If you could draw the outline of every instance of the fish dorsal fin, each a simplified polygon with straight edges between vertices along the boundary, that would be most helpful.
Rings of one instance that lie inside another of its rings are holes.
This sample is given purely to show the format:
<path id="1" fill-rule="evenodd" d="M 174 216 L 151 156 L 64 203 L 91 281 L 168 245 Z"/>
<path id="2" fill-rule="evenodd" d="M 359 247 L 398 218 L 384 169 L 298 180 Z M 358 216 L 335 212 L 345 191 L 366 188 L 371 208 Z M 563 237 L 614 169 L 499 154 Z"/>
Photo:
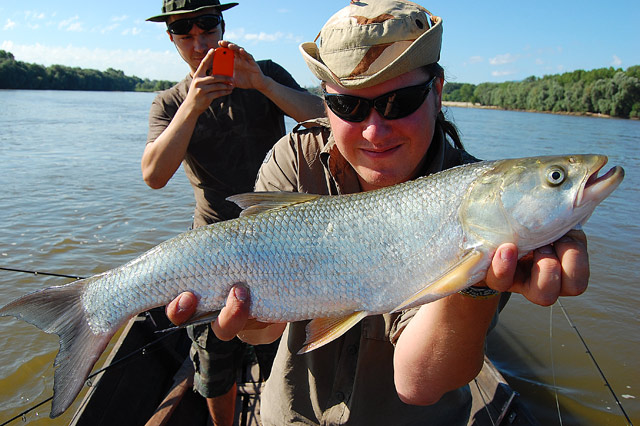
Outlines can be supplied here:
<path id="1" fill-rule="evenodd" d="M 423 289 L 413 295 L 392 311 L 395 312 L 424 304 L 441 298 L 461 290 L 468 285 L 470 278 L 478 272 L 478 267 L 486 256 L 480 251 L 473 249 L 463 256 L 462 259 L 435 281 Z"/>
<path id="2" fill-rule="evenodd" d="M 241 216 L 245 216 L 257 214 L 270 210 L 280 208 L 311 201 L 320 197 L 321 195 L 291 192 L 254 192 L 248 193 L 238 194 L 228 197 L 227 200 L 233 202 L 243 209 Z"/>
<path id="3" fill-rule="evenodd" d="M 361 320 L 369 314 L 363 311 L 358 311 L 342 317 L 326 318 L 320 318 L 314 319 L 307 324 L 306 329 L 306 339 L 302 348 L 297 354 L 304 354 L 320 347 L 340 337 L 355 325 Z"/>

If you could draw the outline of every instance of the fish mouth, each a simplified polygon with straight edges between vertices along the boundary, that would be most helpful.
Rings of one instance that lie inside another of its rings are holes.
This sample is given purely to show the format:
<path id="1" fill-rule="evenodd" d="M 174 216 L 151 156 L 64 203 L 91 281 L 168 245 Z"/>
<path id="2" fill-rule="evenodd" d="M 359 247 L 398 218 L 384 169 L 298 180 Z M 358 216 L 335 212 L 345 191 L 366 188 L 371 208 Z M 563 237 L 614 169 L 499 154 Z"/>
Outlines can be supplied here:
<path id="1" fill-rule="evenodd" d="M 574 207 L 581 207 L 588 204 L 594 203 L 598 204 L 613 192 L 623 180 L 625 173 L 623 168 L 619 166 L 615 166 L 602 176 L 598 176 L 599 171 L 604 167 L 608 160 L 607 156 L 598 156 L 598 161 L 594 166 L 593 171 L 587 178 L 585 183 L 578 195 Z"/>

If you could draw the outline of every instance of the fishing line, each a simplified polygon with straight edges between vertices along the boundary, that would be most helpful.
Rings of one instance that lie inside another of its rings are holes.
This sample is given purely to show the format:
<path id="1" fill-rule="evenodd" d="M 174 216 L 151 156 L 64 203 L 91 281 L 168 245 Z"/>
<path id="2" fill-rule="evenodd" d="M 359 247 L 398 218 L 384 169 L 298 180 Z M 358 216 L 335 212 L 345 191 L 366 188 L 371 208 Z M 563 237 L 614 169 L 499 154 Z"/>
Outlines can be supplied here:
<path id="1" fill-rule="evenodd" d="M 486 412 L 488 417 L 491 422 L 492 426 L 496 426 L 496 424 L 493 419 L 491 413 L 489 409 L 489 404 L 487 400 L 486 401 L 485 396 L 482 390 L 476 377 L 475 379 L 474 377 L 474 383 L 477 388 L 478 393 L 481 397 L 483 402 L 484 409 Z"/>
<path id="2" fill-rule="evenodd" d="M 72 275 L 62 274 L 47 272 L 32 271 L 28 270 L 16 269 L 12 268 L 0 267 L 0 270 L 15 272 L 32 274 L 35 275 L 52 276 L 59 277 L 75 279 L 77 280 L 84 279 L 84 277 L 76 276 Z"/>
<path id="3" fill-rule="evenodd" d="M 550 346 L 549 344 L 550 349 L 551 367 L 553 380 L 553 384 L 556 404 L 560 426 L 562 426 L 562 420 L 560 407 L 558 393 L 558 388 L 556 382 L 556 377 L 554 360 L 553 347 L 553 304 L 550 308 L 549 336 L 550 340 Z"/>
<path id="4" fill-rule="evenodd" d="M 596 360 L 590 349 L 583 338 L 577 327 L 573 322 L 569 316 L 567 311 L 559 299 L 557 301 L 563 313 L 569 324 L 575 331 L 586 350 L 586 352 L 590 357 L 598 371 L 603 380 L 605 385 L 609 390 L 613 397 L 616 403 L 626 419 L 628 426 L 634 426 L 630 418 L 624 409 L 620 401 L 617 396 L 603 372 Z"/>

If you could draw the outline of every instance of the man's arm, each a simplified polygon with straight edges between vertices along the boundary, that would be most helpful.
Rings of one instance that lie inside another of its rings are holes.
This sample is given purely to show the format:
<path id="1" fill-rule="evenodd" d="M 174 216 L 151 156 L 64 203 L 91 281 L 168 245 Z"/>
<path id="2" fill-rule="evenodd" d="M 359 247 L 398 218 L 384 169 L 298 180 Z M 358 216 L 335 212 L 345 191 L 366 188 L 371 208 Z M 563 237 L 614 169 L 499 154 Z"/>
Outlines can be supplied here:
<path id="1" fill-rule="evenodd" d="M 414 405 L 430 405 L 435 403 L 447 392 L 465 385 L 477 375 L 483 365 L 485 337 L 499 302 L 499 295 L 488 299 L 477 299 L 458 294 L 447 297 L 421 306 L 398 338 L 394 354 L 394 379 L 398 395 L 403 402 Z"/>
<path id="2" fill-rule="evenodd" d="M 427 405 L 437 402 L 443 394 L 467 383 L 475 377 L 482 367 L 486 334 L 500 298 L 477 299 L 457 294 L 422 306 L 408 324 L 398 339 L 394 356 L 394 366 L 396 389 L 402 401 L 416 405 Z M 486 277 L 486 285 L 496 290 L 520 293 L 533 303 L 544 306 L 552 305 L 560 296 L 577 296 L 587 289 L 589 274 L 589 266 L 585 234 L 581 231 L 572 231 L 552 245 L 537 249 L 528 257 L 517 262 L 517 248 L 512 244 L 504 244 L 497 249 Z"/>
<path id="3" fill-rule="evenodd" d="M 164 187 L 179 167 L 185 155 L 199 116 L 206 110 L 214 99 L 230 94 L 235 87 L 246 89 L 256 89 L 273 102 L 287 115 L 298 121 L 302 121 L 323 116 L 324 112 L 322 99 L 306 91 L 296 90 L 280 83 L 265 75 L 251 55 L 239 46 L 227 41 L 219 41 L 220 46 L 227 47 L 233 50 L 235 55 L 233 78 L 224 76 L 209 76 L 207 71 L 211 69 L 213 58 L 213 48 L 208 52 L 195 73 L 187 96 L 169 125 L 156 140 L 146 145 L 142 158 L 141 165 L 144 181 L 151 187 L 155 189 Z"/>
<path id="4" fill-rule="evenodd" d="M 302 122 L 308 120 L 324 116 L 323 102 L 321 98 L 306 91 L 299 91 L 283 85 L 269 77 L 265 77 L 265 83 L 261 91 L 266 96 L 272 101 L 286 114 L 298 122 Z"/>
<path id="5" fill-rule="evenodd" d="M 179 167 L 185 155 L 199 116 L 206 110 L 214 99 L 230 94 L 233 89 L 231 78 L 223 76 L 208 76 L 206 71 L 212 67 L 213 52 L 212 48 L 201 62 L 193 77 L 187 96 L 168 126 L 155 141 L 147 144 L 143 153 L 141 167 L 144 181 L 152 188 L 156 189 L 164 187 Z"/>
<path id="6" fill-rule="evenodd" d="M 323 102 L 321 98 L 306 91 L 296 90 L 280 83 L 268 76 L 264 75 L 252 55 L 243 48 L 227 41 L 221 41 L 219 45 L 232 49 L 235 55 L 234 68 L 234 83 L 235 87 L 247 89 L 254 89 L 259 91 L 273 102 L 287 115 L 299 122 L 324 116 Z"/>

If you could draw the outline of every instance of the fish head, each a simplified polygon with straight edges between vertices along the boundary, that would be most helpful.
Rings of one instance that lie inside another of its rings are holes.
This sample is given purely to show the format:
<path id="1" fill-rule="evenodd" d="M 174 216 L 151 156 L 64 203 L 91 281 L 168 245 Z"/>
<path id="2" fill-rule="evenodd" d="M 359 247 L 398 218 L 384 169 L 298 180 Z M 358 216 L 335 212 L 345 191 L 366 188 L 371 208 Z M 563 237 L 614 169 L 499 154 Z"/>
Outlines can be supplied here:
<path id="1" fill-rule="evenodd" d="M 605 155 L 571 155 L 527 158 L 497 161 L 494 167 L 482 175 L 472 184 L 460 211 L 460 218 L 464 228 L 484 245 L 488 245 L 494 248 L 505 242 L 514 242 L 522 254 L 555 241 L 570 230 L 584 224 L 599 203 L 614 191 L 623 180 L 624 170 L 618 165 L 599 178 L 599 172 L 608 161 Z"/>

